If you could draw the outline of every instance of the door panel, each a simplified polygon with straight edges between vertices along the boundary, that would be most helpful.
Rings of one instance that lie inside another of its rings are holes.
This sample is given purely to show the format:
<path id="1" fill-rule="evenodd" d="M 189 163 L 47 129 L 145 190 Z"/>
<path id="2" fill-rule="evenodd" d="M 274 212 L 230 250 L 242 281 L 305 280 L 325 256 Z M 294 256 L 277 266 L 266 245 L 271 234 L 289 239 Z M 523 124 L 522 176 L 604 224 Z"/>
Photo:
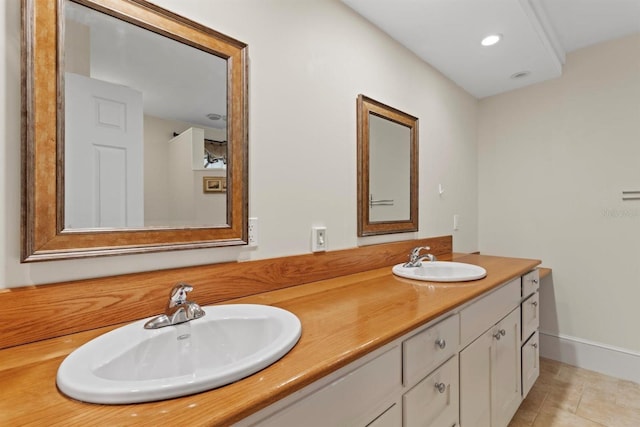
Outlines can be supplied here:
<path id="1" fill-rule="evenodd" d="M 126 227 L 144 227 L 143 164 L 143 123 L 142 94 L 129 88 L 71 73 L 65 73 L 65 228 Z"/>
<path id="2" fill-rule="evenodd" d="M 493 380 L 492 389 L 492 427 L 506 427 L 521 403 L 520 379 L 520 310 L 516 309 L 500 322 L 496 326 L 492 331 L 493 344 L 492 361 Z"/>

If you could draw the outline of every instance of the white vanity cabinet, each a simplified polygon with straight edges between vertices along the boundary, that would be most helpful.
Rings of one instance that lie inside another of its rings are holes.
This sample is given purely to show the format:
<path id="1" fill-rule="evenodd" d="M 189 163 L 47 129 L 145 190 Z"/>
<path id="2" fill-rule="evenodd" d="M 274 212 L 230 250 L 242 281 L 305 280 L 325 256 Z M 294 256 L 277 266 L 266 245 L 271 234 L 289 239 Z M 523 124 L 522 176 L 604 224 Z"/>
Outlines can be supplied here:
<path id="1" fill-rule="evenodd" d="M 539 323 L 538 271 L 534 270 L 508 283 L 464 308 L 461 312 L 460 392 L 460 427 L 506 427 L 509 423 L 524 398 L 539 375 L 538 329 Z"/>
<path id="2" fill-rule="evenodd" d="M 464 347 L 460 353 L 460 426 L 465 427 L 502 427 L 507 426 L 521 402 L 520 320 L 521 280 L 517 278 L 465 308 L 461 312 L 461 328 L 462 342 Z"/>
<path id="3" fill-rule="evenodd" d="M 240 422 L 237 426 L 296 426 L 443 427 L 506 427 L 539 374 L 538 333 L 538 281 L 537 270 L 515 279 L 368 354 L 335 372 Z"/>

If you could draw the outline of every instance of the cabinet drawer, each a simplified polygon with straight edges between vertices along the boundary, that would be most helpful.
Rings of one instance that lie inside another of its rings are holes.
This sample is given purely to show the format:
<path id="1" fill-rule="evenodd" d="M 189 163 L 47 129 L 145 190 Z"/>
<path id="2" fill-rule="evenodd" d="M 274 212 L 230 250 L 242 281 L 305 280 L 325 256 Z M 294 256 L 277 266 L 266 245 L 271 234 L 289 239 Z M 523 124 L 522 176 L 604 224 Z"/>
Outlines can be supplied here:
<path id="1" fill-rule="evenodd" d="M 521 353 L 522 357 L 522 392 L 523 398 L 526 397 L 539 375 L 539 335 L 536 331 L 532 337 L 523 345 Z"/>
<path id="2" fill-rule="evenodd" d="M 484 297 L 474 303 L 461 311 L 460 316 L 460 339 L 462 347 L 466 346 L 518 306 L 521 298 L 521 279 L 518 277 L 499 289 Z"/>
<path id="3" fill-rule="evenodd" d="M 458 372 L 458 357 L 454 356 L 446 363 L 420 382 L 403 396 L 403 427 L 424 426 L 450 426 L 457 425 L 459 405 Z"/>
<path id="4" fill-rule="evenodd" d="M 401 386 L 401 354 L 400 347 L 396 346 L 379 356 L 308 396 L 297 401 L 266 419 L 260 421 L 255 425 L 276 427 L 289 426 L 322 427 L 332 425 L 365 425 L 375 419 L 380 414 L 379 407 L 395 393 L 399 393 Z"/>
<path id="5" fill-rule="evenodd" d="M 536 269 L 522 276 L 522 297 L 525 297 L 537 291 L 539 287 L 539 271 Z"/>
<path id="6" fill-rule="evenodd" d="M 521 339 L 523 342 L 534 332 L 539 328 L 539 293 L 535 292 L 534 294 L 524 301 L 523 301 L 521 306 L 522 320 L 522 332 Z"/>
<path id="7" fill-rule="evenodd" d="M 409 386 L 425 376 L 450 357 L 457 352 L 459 344 L 459 316 L 456 314 L 404 341 L 403 344 L 403 385 Z"/>

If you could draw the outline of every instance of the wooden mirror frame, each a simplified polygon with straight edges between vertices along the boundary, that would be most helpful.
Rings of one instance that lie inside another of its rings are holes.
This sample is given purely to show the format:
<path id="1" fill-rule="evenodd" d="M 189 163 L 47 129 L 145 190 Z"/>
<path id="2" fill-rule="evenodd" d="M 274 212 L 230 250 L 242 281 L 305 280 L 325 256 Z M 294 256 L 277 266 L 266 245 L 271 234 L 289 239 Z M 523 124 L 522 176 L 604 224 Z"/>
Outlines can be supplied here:
<path id="1" fill-rule="evenodd" d="M 360 94 L 357 99 L 357 165 L 358 181 L 357 185 L 358 237 L 386 234 L 418 231 L 418 118 Z M 370 113 L 379 117 L 410 128 L 410 164 L 406 166 L 410 168 L 410 215 L 409 220 L 391 221 L 380 221 L 372 222 L 369 215 L 370 173 L 370 126 L 369 121 Z"/>
<path id="2" fill-rule="evenodd" d="M 22 229 L 21 262 L 38 261 L 108 255 L 247 244 L 248 218 L 247 55 L 247 45 L 241 42 L 143 0 L 77 0 L 73 1 L 167 37 L 227 59 L 227 75 L 228 137 L 230 153 L 227 170 L 227 224 L 221 226 L 172 228 L 168 227 L 154 227 L 134 229 L 64 229 L 64 144 L 63 55 L 63 0 L 22 0 Z"/>

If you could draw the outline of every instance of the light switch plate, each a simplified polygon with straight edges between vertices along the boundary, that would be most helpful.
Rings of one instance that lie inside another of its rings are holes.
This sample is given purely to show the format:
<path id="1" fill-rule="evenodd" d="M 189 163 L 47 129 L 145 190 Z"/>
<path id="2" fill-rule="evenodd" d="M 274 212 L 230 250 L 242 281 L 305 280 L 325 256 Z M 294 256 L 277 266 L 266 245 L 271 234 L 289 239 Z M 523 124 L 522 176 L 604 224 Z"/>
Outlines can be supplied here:
<path id="1" fill-rule="evenodd" d="M 253 247 L 257 247 L 258 245 L 258 218 L 254 217 L 253 218 L 249 218 L 248 227 L 248 246 Z"/>
<path id="2" fill-rule="evenodd" d="M 327 250 L 327 231 L 326 227 L 312 227 L 312 252 L 321 252 Z"/>

